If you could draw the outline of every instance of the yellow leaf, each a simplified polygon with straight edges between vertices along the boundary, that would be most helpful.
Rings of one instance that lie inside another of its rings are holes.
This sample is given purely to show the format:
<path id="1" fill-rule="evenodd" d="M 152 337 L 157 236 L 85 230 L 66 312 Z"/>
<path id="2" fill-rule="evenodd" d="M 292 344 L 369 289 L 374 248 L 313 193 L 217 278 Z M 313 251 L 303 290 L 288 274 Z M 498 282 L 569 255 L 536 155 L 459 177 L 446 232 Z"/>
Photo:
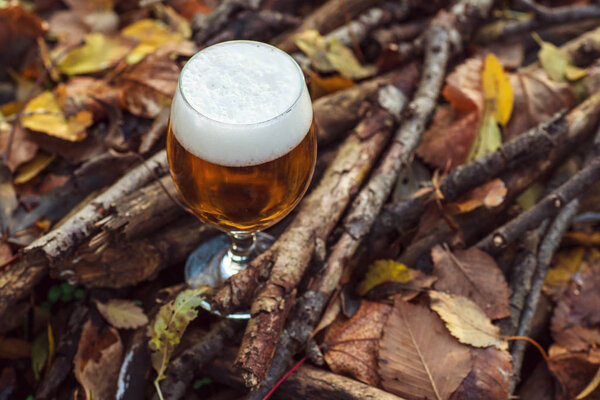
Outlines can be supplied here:
<path id="1" fill-rule="evenodd" d="M 43 170 L 55 159 L 55 155 L 38 154 L 34 159 L 22 165 L 17 169 L 16 174 L 14 181 L 15 184 L 22 184 L 32 179 L 36 176 Z"/>
<path id="2" fill-rule="evenodd" d="M 572 65 L 567 65 L 565 69 L 565 77 L 570 81 L 575 81 L 580 79 L 588 75 L 588 71 L 585 69 Z"/>
<path id="3" fill-rule="evenodd" d="M 354 81 L 340 76 L 334 76 L 326 78 L 321 77 L 315 73 L 309 72 L 310 78 L 310 85 L 311 97 L 313 101 L 322 96 L 341 90 L 354 86 Z"/>
<path id="4" fill-rule="evenodd" d="M 318 31 L 313 29 L 314 30 L 307 30 L 299 33 L 294 36 L 294 42 L 298 47 L 310 60 L 313 67 L 321 72 L 333 72 L 335 69 L 330 62 L 327 56 L 327 43 L 325 38 L 320 35 Z"/>
<path id="5" fill-rule="evenodd" d="M 29 129 L 36 131 L 43 132 L 49 135 L 70 141 L 80 141 L 86 137 L 86 133 L 85 129 L 91 125 L 93 121 L 93 116 L 89 111 L 83 110 L 72 116 L 67 119 L 60 108 L 57 100 L 51 91 L 46 91 L 31 100 L 26 106 L 24 110 L 25 115 L 22 120 L 24 126 Z"/>
<path id="6" fill-rule="evenodd" d="M 485 347 L 494 346 L 501 350 L 508 350 L 508 343 L 502 339 L 499 328 L 493 324 L 487 316 L 476 303 L 466 297 L 435 291 L 430 291 L 429 294 L 431 301 L 431 309 L 435 311 L 444 322 L 450 333 L 462 343 L 477 347 Z"/>
<path id="7" fill-rule="evenodd" d="M 184 39 L 181 34 L 172 30 L 165 24 L 159 20 L 149 19 L 142 19 L 122 29 L 122 35 L 129 38 L 137 40 L 138 44 L 128 56 L 126 59 L 129 64 L 133 64 L 138 62 L 148 54 L 166 44 L 174 42 L 180 42 Z"/>
<path id="8" fill-rule="evenodd" d="M 65 57 L 58 62 L 58 68 L 64 73 L 69 75 L 86 74 L 104 70 L 113 66 L 120 60 L 127 55 L 133 46 L 128 40 L 120 37 L 109 37 L 100 33 L 95 32 L 85 35 L 85 45 L 70 50 Z"/>
<path id="9" fill-rule="evenodd" d="M 390 260 L 377 260 L 369 268 L 363 280 L 357 285 L 357 290 L 360 295 L 364 295 L 377 285 L 386 282 L 408 283 L 413 277 L 414 271 L 409 269 L 403 264 Z"/>
<path id="10" fill-rule="evenodd" d="M 485 101 L 492 107 L 495 118 L 501 125 L 505 126 L 509 121 L 512 111 L 514 101 L 513 90 L 508 76 L 505 72 L 501 64 L 495 56 L 491 53 L 486 56 L 482 73 L 482 84 Z"/>
<path id="11" fill-rule="evenodd" d="M 517 204 L 525 211 L 533 207 L 541 196 L 544 190 L 544 186 L 539 183 L 535 183 L 532 185 L 520 195 L 516 199 Z"/>
<path id="12" fill-rule="evenodd" d="M 600 367 L 599 367 L 596 373 L 588 385 L 576 396 L 576 400 L 581 400 L 592 394 L 599 385 L 600 387 Z"/>

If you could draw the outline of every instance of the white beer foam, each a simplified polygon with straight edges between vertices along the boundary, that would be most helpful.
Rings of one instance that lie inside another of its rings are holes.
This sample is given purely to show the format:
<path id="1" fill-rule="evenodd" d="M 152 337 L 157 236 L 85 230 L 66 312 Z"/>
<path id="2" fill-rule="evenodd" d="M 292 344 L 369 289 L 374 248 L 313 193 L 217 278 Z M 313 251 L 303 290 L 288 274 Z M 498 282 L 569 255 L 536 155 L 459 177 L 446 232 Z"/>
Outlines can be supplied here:
<path id="1" fill-rule="evenodd" d="M 187 62 L 180 76 L 179 88 L 174 97 L 171 109 L 171 122 L 174 134 L 181 145 L 197 157 L 216 164 L 228 166 L 247 166 L 260 164 L 281 157 L 299 144 L 311 126 L 313 113 L 310 99 L 301 69 L 289 55 L 274 47 L 260 42 L 244 41 L 230 41 L 211 46 L 199 52 Z"/>

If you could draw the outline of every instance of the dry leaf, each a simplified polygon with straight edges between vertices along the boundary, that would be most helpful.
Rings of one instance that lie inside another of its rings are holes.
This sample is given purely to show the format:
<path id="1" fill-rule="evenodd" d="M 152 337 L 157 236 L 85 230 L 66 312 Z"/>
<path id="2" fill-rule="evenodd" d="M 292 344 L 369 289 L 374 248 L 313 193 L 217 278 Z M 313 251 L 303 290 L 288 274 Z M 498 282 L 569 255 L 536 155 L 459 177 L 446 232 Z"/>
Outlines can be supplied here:
<path id="1" fill-rule="evenodd" d="M 9 160 L 3 160 L 4 164 L 13 172 L 22 164 L 32 160 L 35 156 L 38 150 L 38 146 L 36 142 L 31 139 L 30 135 L 25 129 L 18 125 L 17 125 L 15 129 Z M 5 154 L 6 149 L 9 139 L 12 126 L 8 124 L 4 124 L 0 123 L 0 154 Z"/>
<path id="2" fill-rule="evenodd" d="M 135 329 L 148 323 L 148 318 L 145 314 L 142 308 L 138 306 L 130 300 L 116 299 L 111 299 L 105 303 L 103 303 L 96 301 L 96 305 L 101 315 L 114 327 L 120 329 Z"/>
<path id="3" fill-rule="evenodd" d="M 310 73 L 310 79 L 309 84 L 310 88 L 311 98 L 313 101 L 325 95 L 354 86 L 354 81 L 337 75 L 331 77 L 323 78 L 315 73 Z"/>
<path id="4" fill-rule="evenodd" d="M 510 291 L 503 275 L 493 258 L 483 251 L 473 248 L 466 250 L 458 250 L 453 252 L 438 245 L 432 249 L 431 255 L 434 265 L 433 274 L 438 277 L 438 281 L 434 284 L 434 289 L 449 293 L 464 296 L 474 301 L 486 314 L 491 319 L 497 319 L 506 317 L 510 315 L 509 303 Z"/>
<path id="5" fill-rule="evenodd" d="M 477 110 L 482 111 L 485 103 L 484 99 L 481 76 L 483 68 L 483 63 L 481 59 L 475 58 L 471 58 L 456 67 L 454 71 L 447 76 L 446 80 L 446 84 L 443 90 L 443 95 L 450 103 L 454 108 L 460 111 L 469 111 Z"/>
<path id="6" fill-rule="evenodd" d="M 383 330 L 383 335 L 379 343 L 378 368 L 384 389 L 409 400 L 436 399 L 448 399 L 468 374 L 473 365 L 468 347 L 461 344 L 450 335 L 437 315 L 421 305 L 413 305 L 397 298 Z"/>
<path id="7" fill-rule="evenodd" d="M 562 294 L 573 278 L 580 279 L 578 274 L 590 267 L 600 269 L 600 251 L 594 248 L 587 249 L 583 247 L 574 247 L 576 248 L 565 249 L 557 252 L 553 258 L 551 267 L 546 276 L 543 289 L 546 294 L 552 297 L 555 301 L 559 300 Z"/>
<path id="8" fill-rule="evenodd" d="M 514 109 L 519 111 L 513 114 L 508 124 L 503 130 L 504 140 L 508 141 L 549 118 L 555 113 L 564 108 L 569 108 L 575 104 L 575 96 L 569 84 L 555 82 L 548 79 L 543 71 L 536 71 L 510 74 L 510 79 L 514 92 Z"/>
<path id="9" fill-rule="evenodd" d="M 63 113 L 55 97 L 52 92 L 46 91 L 32 99 L 25 107 L 24 111 L 25 115 L 22 120 L 24 126 L 29 129 L 36 131 L 43 132 L 49 135 L 68 141 L 82 141 L 86 136 L 86 128 L 90 126 L 93 121 L 92 114 L 86 110 L 82 110 L 76 114 L 67 118 Z"/>
<path id="10" fill-rule="evenodd" d="M 324 355 L 324 359 L 333 372 L 343 374 L 348 374 L 363 382 L 376 387 L 379 382 L 379 377 L 376 372 L 377 361 L 376 356 L 378 344 L 384 324 L 391 309 L 390 305 L 363 300 L 359 309 L 353 317 L 347 320 L 343 317 L 334 322 L 328 329 L 324 339 L 327 349 Z"/>
<path id="11" fill-rule="evenodd" d="M 12 175 L 8 167 L 0 163 L 0 229 L 5 232 L 8 231 L 11 224 L 13 214 L 19 204 L 14 186 L 12 180 Z"/>
<path id="12" fill-rule="evenodd" d="M 499 61 L 494 54 L 488 54 L 484 61 L 484 66 L 482 72 L 482 85 L 486 107 L 490 108 L 496 121 L 502 125 L 505 126 L 509 120 L 512 112 L 514 99 L 513 94 L 513 90 L 508 77 Z"/>
<path id="13" fill-rule="evenodd" d="M 483 349 L 479 348 L 474 348 L 470 349 L 473 360 L 473 368 L 450 398 L 452 400 L 476 399 L 497 400 L 504 400 L 508 398 L 508 387 L 510 379 L 513 373 L 510 353 L 499 350 L 493 347 Z"/>
<path id="14" fill-rule="evenodd" d="M 71 50 L 58 62 L 57 66 L 64 74 L 73 75 L 86 74 L 104 70 L 113 66 L 128 54 L 133 47 L 132 41 L 119 36 L 111 37 L 97 32 L 87 34 L 84 39 L 86 44 Z"/>
<path id="15" fill-rule="evenodd" d="M 14 184 L 22 184 L 27 182 L 35 177 L 49 165 L 55 159 L 55 155 L 42 154 L 40 153 L 32 160 L 22 165 L 17 169 L 14 180 Z"/>
<path id="16" fill-rule="evenodd" d="M 600 368 L 599 366 L 598 370 L 588 385 L 576 396 L 576 400 L 581 400 L 585 398 L 594 392 L 600 385 Z"/>
<path id="17" fill-rule="evenodd" d="M 489 319 L 476 303 L 463 296 L 447 294 L 443 292 L 430 291 L 431 307 L 442 319 L 451 333 L 455 337 L 462 343 L 468 344 L 475 347 L 485 347 L 494 346 L 500 350 L 508 350 L 508 345 L 506 341 L 502 339 L 499 328 L 491 323 Z"/>
<path id="18" fill-rule="evenodd" d="M 562 346 L 554 344 L 550 348 L 548 352 L 549 359 L 548 364 L 549 369 L 558 381 L 556 399 L 561 400 L 571 400 L 577 397 L 588 385 L 594 378 L 600 365 L 600 354 L 596 354 L 591 356 L 586 353 L 576 352 L 572 352 Z M 596 396 L 586 398 L 592 400 L 597 399 Z"/>
<path id="19" fill-rule="evenodd" d="M 369 290 L 382 283 L 387 282 L 407 283 L 413 279 L 418 271 L 407 268 L 404 264 L 396 262 L 393 260 L 378 260 L 369 266 L 368 270 L 363 280 L 358 284 L 356 289 L 359 294 L 364 296 Z"/>
<path id="20" fill-rule="evenodd" d="M 496 207 L 502 204 L 507 193 L 507 189 L 504 183 L 501 179 L 494 179 L 486 183 L 471 190 L 458 198 L 457 200 L 446 205 L 448 209 L 456 213 L 466 213 L 483 206 L 490 208 Z"/>
<path id="21" fill-rule="evenodd" d="M 119 87 L 121 90 L 121 102 L 122 106 L 133 114 L 139 116 L 151 118 L 156 117 L 164 107 L 169 106 L 174 93 L 177 87 L 180 69 L 176 62 L 171 59 L 168 55 L 151 54 L 138 63 L 129 67 L 122 76 L 119 82 Z"/>
<path id="22" fill-rule="evenodd" d="M 164 23 L 158 20 L 152 19 L 142 19 L 131 24 L 121 30 L 121 34 L 126 37 L 134 40 L 139 44 L 128 54 L 126 59 L 128 63 L 133 64 L 138 62 L 146 56 L 162 46 L 169 43 L 176 43 L 180 42 L 185 38 L 179 33 L 174 31 Z"/>
<path id="23" fill-rule="evenodd" d="M 77 380 L 83 387 L 87 400 L 110 400 L 114 399 L 117 380 L 121 364 L 121 360 L 123 351 L 123 346 L 117 330 L 111 327 L 106 327 L 103 331 L 95 326 L 89 320 L 84 324 L 79 343 L 77 352 L 74 358 L 74 373 Z"/>
<path id="24" fill-rule="evenodd" d="M 31 38 L 35 38 L 43 35 L 48 30 L 48 24 L 36 14 L 27 10 L 18 4 L 4 3 L 0 8 L 0 24 L 5 30 L 0 38 L 0 50 L 15 38 L 21 35 L 25 35 Z"/>
<path id="25" fill-rule="evenodd" d="M 565 82 L 565 71 L 568 65 L 572 63 L 571 56 L 566 51 L 559 48 L 553 44 L 542 40 L 535 31 L 532 35 L 541 47 L 538 53 L 538 58 L 542 67 L 551 79 L 558 82 Z"/>
<path id="26" fill-rule="evenodd" d="M 84 109 L 90 111 L 94 115 L 94 119 L 98 120 L 106 116 L 106 111 L 105 107 L 101 102 L 114 104 L 118 104 L 118 90 L 113 88 L 103 80 L 85 76 L 79 77 L 71 77 L 68 81 L 57 86 L 54 92 L 61 109 L 70 115 L 74 114 Z"/>
<path id="27" fill-rule="evenodd" d="M 22 339 L 7 337 L 0 337 L 0 359 L 10 359 L 29 358 L 31 354 L 31 344 L 28 342 Z"/>
<path id="28" fill-rule="evenodd" d="M 551 330 L 555 343 L 573 352 L 581 351 L 588 352 L 600 347 L 600 269 L 588 268 L 569 284 L 568 289 L 564 291 L 554 310 L 554 314 L 551 321 Z"/>

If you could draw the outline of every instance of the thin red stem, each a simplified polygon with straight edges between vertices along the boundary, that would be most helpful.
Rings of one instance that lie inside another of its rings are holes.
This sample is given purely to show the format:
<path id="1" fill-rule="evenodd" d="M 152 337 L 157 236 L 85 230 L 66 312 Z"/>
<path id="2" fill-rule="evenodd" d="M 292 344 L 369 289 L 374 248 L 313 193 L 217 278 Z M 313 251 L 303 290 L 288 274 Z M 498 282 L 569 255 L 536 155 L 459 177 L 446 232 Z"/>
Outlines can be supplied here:
<path id="1" fill-rule="evenodd" d="M 298 362 L 287 372 L 284 375 L 274 386 L 265 396 L 262 400 L 267 400 L 275 391 L 287 378 L 289 376 L 306 361 L 307 357 L 305 356 Z"/>

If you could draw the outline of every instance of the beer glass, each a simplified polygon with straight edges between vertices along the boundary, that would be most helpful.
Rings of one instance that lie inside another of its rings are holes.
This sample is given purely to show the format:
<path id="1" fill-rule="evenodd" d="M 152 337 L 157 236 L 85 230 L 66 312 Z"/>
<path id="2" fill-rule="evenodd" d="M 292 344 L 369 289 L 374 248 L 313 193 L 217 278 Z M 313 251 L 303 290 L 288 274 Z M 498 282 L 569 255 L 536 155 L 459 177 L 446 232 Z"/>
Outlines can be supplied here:
<path id="1" fill-rule="evenodd" d="M 193 287 L 204 285 L 215 286 L 244 268 L 254 255 L 268 248 L 273 238 L 259 232 L 277 223 L 295 207 L 307 189 L 313 173 L 316 159 L 316 139 L 311 102 L 301 69 L 287 53 L 267 44 L 250 41 L 228 41 L 205 48 L 192 57 L 183 68 L 172 104 L 167 141 L 167 151 L 171 175 L 178 191 L 184 201 L 202 221 L 215 226 L 229 235 L 230 241 L 221 236 L 204 243 L 189 257 L 186 266 L 186 282 Z M 249 317 L 243 312 L 229 317 Z"/>

